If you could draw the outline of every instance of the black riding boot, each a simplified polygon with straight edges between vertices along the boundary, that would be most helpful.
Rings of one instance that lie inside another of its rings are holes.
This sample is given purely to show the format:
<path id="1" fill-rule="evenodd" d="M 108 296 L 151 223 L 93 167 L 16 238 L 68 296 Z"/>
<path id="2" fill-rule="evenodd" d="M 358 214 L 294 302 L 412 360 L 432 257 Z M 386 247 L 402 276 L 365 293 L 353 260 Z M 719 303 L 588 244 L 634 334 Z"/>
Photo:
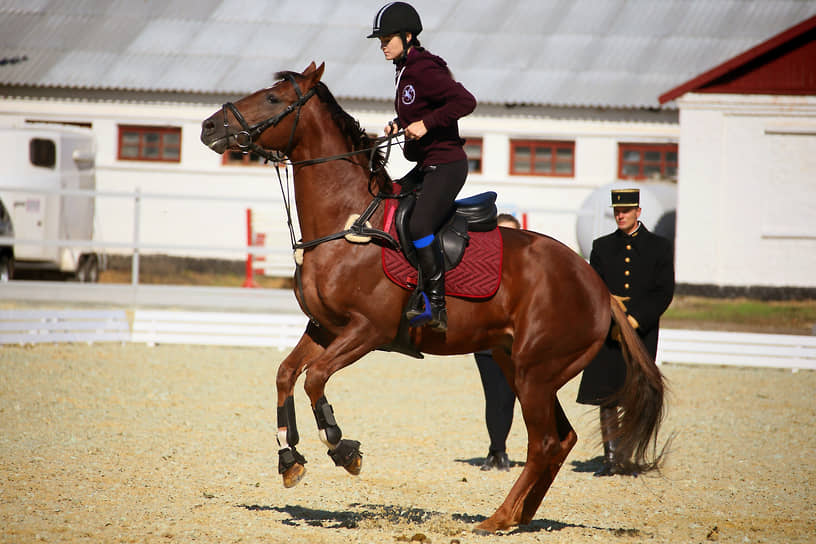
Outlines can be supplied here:
<path id="1" fill-rule="evenodd" d="M 444 258 L 439 240 L 435 237 L 431 244 L 421 248 L 416 248 L 419 271 L 419 276 L 424 284 L 420 288 L 428 297 L 430 304 L 430 320 L 426 324 L 439 331 L 447 331 L 447 316 L 445 302 L 445 281 Z M 408 310 L 406 317 L 411 320 L 423 314 L 423 309 Z"/>
<path id="2" fill-rule="evenodd" d="M 604 451 L 604 465 L 600 470 L 594 473 L 594 476 L 610 476 L 624 473 L 617 457 L 616 441 L 618 429 L 618 411 L 617 407 L 606 407 L 602 406 L 600 409 L 600 420 Z"/>

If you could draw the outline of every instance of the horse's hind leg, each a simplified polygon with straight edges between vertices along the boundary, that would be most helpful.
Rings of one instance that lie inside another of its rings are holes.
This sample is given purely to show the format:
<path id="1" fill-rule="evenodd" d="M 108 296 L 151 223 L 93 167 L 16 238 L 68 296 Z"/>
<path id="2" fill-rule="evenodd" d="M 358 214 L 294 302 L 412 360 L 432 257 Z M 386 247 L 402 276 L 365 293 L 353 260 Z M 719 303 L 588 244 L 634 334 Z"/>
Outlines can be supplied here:
<path id="1" fill-rule="evenodd" d="M 519 522 L 526 525 L 531 521 L 567 456 L 577 441 L 577 435 L 568 420 L 556 396 L 555 403 L 556 426 L 558 437 L 558 446 L 547 461 L 543 472 L 524 500 L 521 516 Z"/>
<path id="2" fill-rule="evenodd" d="M 577 436 L 566 417 L 554 392 L 539 391 L 538 398 L 535 402 L 520 399 L 528 432 L 528 452 L 524 469 L 505 500 L 492 516 L 478 525 L 475 530 L 482 533 L 506 529 L 513 526 L 530 522 L 569 452 L 577 441 Z"/>
<path id="3" fill-rule="evenodd" d="M 310 336 L 308 327 L 306 332 L 301 338 L 296 346 L 279 366 L 276 380 L 278 396 L 277 405 L 277 412 L 278 426 L 277 439 L 279 447 L 278 455 L 279 459 L 278 471 L 282 476 L 284 486 L 288 488 L 296 485 L 305 474 L 305 459 L 295 448 L 299 441 L 299 435 L 296 422 L 293 391 L 295 382 L 309 361 L 321 353 L 324 349 Z"/>
<path id="4" fill-rule="evenodd" d="M 583 368 L 588 360 L 598 349 L 594 344 L 577 358 L 552 359 L 545 363 L 525 365 L 511 359 L 507 354 L 494 352 L 499 363 L 508 370 L 508 377 L 512 376 L 514 387 L 521 406 L 528 434 L 527 460 L 524 469 L 505 500 L 492 516 L 476 527 L 476 532 L 493 532 L 531 521 L 566 457 L 577 441 L 577 435 L 567 419 L 556 395 L 557 390 Z"/>

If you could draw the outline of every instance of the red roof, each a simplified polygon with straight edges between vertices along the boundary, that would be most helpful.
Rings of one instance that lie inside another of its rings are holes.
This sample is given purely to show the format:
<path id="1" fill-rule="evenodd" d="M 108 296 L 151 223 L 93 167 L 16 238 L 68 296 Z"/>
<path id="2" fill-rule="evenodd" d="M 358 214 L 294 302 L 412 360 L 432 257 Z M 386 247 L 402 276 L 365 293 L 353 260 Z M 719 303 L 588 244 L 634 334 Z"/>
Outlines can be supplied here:
<path id="1" fill-rule="evenodd" d="M 816 15 L 806 20 L 729 60 L 661 95 L 658 101 L 663 104 L 689 92 L 696 92 L 748 94 L 782 94 L 803 95 L 816 94 Z"/>

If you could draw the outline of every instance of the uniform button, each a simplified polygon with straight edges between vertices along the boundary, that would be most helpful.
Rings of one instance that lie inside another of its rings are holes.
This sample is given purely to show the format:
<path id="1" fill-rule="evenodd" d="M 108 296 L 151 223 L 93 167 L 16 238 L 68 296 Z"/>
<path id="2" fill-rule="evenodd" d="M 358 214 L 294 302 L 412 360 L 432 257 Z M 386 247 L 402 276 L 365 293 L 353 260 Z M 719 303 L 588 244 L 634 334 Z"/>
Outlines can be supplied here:
<path id="1" fill-rule="evenodd" d="M 625 289 L 629 289 L 629 287 L 630 287 L 628 283 L 625 283 L 624 286 Z"/>
<path id="2" fill-rule="evenodd" d="M 631 275 L 630 274 L 630 271 L 628 270 L 627 270 L 623 273 L 627 276 Z"/>
<path id="3" fill-rule="evenodd" d="M 631 250 L 632 247 L 631 244 L 627 244 L 626 247 L 627 250 Z"/>
<path id="4" fill-rule="evenodd" d="M 626 257 L 625 260 L 626 263 L 628 263 L 632 260 L 628 257 Z"/>

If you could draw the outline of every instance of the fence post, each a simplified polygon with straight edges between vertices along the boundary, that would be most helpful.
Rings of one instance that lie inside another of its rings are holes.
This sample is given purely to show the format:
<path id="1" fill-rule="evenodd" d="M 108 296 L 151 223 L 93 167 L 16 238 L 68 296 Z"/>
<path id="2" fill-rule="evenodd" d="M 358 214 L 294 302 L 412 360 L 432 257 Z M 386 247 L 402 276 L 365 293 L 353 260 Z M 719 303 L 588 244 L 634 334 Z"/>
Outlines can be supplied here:
<path id="1" fill-rule="evenodd" d="M 141 192 L 140 187 L 136 187 L 134 194 L 134 210 L 133 243 L 133 252 L 132 263 L 131 282 L 133 286 L 138 285 L 139 281 L 139 257 L 140 229 Z"/>
<path id="2" fill-rule="evenodd" d="M 242 287 L 249 288 L 255 288 L 259 287 L 254 280 L 253 259 L 253 254 L 250 250 L 247 254 L 246 262 L 245 277 Z M 246 208 L 246 215 L 247 246 L 253 246 L 253 233 L 252 210 L 251 208 Z"/>

